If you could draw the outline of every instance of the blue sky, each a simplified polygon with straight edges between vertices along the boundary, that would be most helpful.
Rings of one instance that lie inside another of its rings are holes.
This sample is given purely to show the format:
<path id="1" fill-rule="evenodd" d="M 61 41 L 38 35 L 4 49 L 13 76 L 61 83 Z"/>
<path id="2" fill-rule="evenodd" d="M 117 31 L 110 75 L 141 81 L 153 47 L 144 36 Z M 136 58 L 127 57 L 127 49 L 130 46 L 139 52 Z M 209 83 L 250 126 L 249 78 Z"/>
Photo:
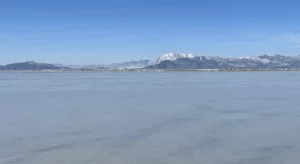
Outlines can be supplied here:
<path id="1" fill-rule="evenodd" d="M 293 0 L 250 0 L 130 0 L 20 0 L 0 0 L 0 64 L 31 60 L 45 62 L 71 64 L 97 64 L 154 58 L 168 52 L 191 53 L 195 55 L 238 56 L 244 56 L 270 54 L 300 55 L 300 2 Z"/>

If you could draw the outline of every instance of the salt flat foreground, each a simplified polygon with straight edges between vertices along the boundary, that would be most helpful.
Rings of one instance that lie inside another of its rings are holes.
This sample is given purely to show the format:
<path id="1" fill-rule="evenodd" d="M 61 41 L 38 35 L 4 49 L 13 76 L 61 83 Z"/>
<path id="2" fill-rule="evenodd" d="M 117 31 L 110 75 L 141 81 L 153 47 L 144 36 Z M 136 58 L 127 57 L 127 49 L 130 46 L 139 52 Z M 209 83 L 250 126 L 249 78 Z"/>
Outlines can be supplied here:
<path id="1" fill-rule="evenodd" d="M 264 164 L 269 163 L 276 164 L 294 164 L 300 162 L 300 76 L 299 72 L 173 72 L 121 73 L 32 73 L 0 72 L 0 164 L 97 164 L 101 163 L 110 164 L 167 164 Z"/>

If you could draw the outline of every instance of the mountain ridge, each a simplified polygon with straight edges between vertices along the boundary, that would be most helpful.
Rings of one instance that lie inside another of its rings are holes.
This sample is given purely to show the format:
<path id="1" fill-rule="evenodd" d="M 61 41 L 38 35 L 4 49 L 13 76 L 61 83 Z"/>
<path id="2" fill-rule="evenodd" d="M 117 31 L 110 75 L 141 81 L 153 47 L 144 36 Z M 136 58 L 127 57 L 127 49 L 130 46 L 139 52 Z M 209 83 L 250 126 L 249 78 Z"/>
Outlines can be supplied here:
<path id="1" fill-rule="evenodd" d="M 296 56 L 272 55 L 266 55 L 243 57 L 230 57 L 208 56 L 195 56 L 191 54 L 181 53 L 169 53 L 161 56 L 152 60 L 147 60 L 133 61 L 120 63 L 116 63 L 109 65 L 104 66 L 104 68 L 117 69 L 137 69 L 141 68 L 150 69 L 216 69 L 251 68 L 285 68 L 283 67 L 289 68 L 293 67 L 297 68 L 300 67 L 300 55 Z"/>
<path id="2" fill-rule="evenodd" d="M 265 69 L 288 68 L 300 68 L 300 55 L 295 56 L 275 55 L 267 55 L 244 57 L 230 57 L 208 56 L 195 56 L 191 54 L 179 53 L 169 53 L 161 56 L 152 60 L 147 60 L 131 61 L 120 63 L 114 63 L 106 65 L 74 65 L 70 65 L 70 67 L 60 64 L 56 64 L 40 63 L 33 61 L 29 61 L 25 62 L 15 63 L 4 65 L 0 65 L 0 70 L 63 70 L 84 70 L 105 70 L 109 69 L 113 70 L 132 69 L 183 69 Z"/>
<path id="3" fill-rule="evenodd" d="M 58 70 L 66 68 L 67 67 L 59 67 L 52 64 L 45 63 L 41 63 L 33 61 L 27 61 L 25 62 L 13 63 L 1 66 L 0 65 L 0 70 Z"/>
<path id="4" fill-rule="evenodd" d="M 204 56 L 196 56 L 193 58 L 182 58 L 172 61 L 163 61 L 158 64 L 145 67 L 147 69 L 226 69 L 249 68 L 257 68 L 261 69 L 272 68 L 300 68 L 300 55 L 296 56 L 273 55 L 261 55 L 263 56 L 240 57 L 230 57 Z"/>

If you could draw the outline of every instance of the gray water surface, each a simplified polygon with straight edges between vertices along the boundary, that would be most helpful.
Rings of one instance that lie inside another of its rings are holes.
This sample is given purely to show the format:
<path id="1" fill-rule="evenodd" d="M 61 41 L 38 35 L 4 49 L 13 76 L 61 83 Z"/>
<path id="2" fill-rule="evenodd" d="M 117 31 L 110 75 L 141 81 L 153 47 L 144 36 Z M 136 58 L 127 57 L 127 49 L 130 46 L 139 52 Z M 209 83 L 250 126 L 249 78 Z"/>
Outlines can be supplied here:
<path id="1" fill-rule="evenodd" d="M 234 73 L 202 72 L 128 73 L 17 73 L 1 72 L 0 77 L 0 164 L 152 164 L 283 164 L 299 164 L 300 157 L 300 72 L 238 72 Z"/>

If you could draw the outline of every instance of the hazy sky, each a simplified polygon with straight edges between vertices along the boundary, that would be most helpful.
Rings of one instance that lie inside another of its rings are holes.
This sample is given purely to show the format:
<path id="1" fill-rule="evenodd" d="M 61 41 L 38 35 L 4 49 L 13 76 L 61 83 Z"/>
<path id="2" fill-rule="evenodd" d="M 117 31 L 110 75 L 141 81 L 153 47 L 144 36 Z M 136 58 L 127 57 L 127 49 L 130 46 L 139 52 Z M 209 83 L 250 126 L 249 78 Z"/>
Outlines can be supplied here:
<path id="1" fill-rule="evenodd" d="M 179 52 L 192 53 L 196 55 L 243 56 L 281 53 L 288 55 L 300 55 L 300 2 L 295 0 L 200 0 L 66 0 L 0 0 L 0 64 L 29 60 L 45 62 L 72 64 L 95 64 L 144 59 L 150 59 L 169 52 Z"/>

